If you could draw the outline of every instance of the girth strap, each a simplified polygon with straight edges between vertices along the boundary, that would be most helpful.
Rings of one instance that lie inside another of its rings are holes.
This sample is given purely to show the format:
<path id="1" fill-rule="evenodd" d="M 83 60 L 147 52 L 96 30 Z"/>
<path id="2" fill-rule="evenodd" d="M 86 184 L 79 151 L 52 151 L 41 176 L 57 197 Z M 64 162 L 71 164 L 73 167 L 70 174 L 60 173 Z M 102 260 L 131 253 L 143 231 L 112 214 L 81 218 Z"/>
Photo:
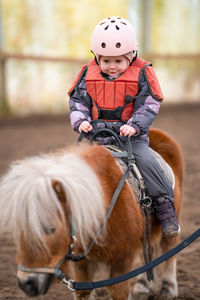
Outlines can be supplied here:
<path id="1" fill-rule="evenodd" d="M 129 164 L 133 164 L 131 166 L 131 171 L 134 177 L 137 181 L 140 193 L 139 200 L 139 205 L 140 205 L 144 221 L 143 224 L 144 224 L 143 233 L 144 237 L 143 238 L 143 248 L 144 260 L 146 264 L 152 261 L 152 256 L 151 235 L 151 208 L 152 200 L 147 196 L 146 191 L 146 187 L 142 176 L 140 172 L 135 163 L 135 160 L 133 155 L 132 154 L 132 159 L 129 159 Z M 119 158 L 123 160 L 126 165 L 128 164 L 127 159 L 127 153 L 126 151 L 122 151 L 118 148 L 114 146 L 110 145 L 105 147 L 110 150 L 115 158 Z M 150 281 L 154 279 L 153 271 L 152 269 L 147 271 L 147 277 L 148 281 Z M 132 152 L 130 148 L 128 152 Z M 128 147 L 130 147 L 130 144 L 128 144 Z"/>

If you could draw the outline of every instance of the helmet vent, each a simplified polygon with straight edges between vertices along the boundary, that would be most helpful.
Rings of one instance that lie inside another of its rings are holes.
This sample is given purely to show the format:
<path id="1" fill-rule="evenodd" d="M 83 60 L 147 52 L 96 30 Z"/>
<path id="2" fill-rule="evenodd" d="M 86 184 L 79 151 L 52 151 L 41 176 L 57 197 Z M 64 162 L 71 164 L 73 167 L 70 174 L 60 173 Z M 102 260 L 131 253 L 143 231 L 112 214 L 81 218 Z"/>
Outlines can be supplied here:
<path id="1" fill-rule="evenodd" d="M 115 23 L 115 20 L 111 20 L 111 23 Z"/>
<path id="2" fill-rule="evenodd" d="M 101 45 L 102 48 L 106 48 L 106 43 L 103 42 Z"/>
<path id="3" fill-rule="evenodd" d="M 117 42 L 119 43 L 116 43 L 116 48 L 120 48 L 121 47 L 121 43 Z"/>
<path id="4" fill-rule="evenodd" d="M 128 25 L 124 22 L 119 22 L 125 25 Z"/>
<path id="5" fill-rule="evenodd" d="M 116 24 L 115 26 L 118 31 L 120 29 Z"/>
<path id="6" fill-rule="evenodd" d="M 106 23 L 107 22 L 104 22 L 100 23 L 100 25 L 102 25 Z"/>
<path id="7" fill-rule="evenodd" d="M 105 30 L 107 30 L 109 26 L 108 24 L 104 29 Z"/>

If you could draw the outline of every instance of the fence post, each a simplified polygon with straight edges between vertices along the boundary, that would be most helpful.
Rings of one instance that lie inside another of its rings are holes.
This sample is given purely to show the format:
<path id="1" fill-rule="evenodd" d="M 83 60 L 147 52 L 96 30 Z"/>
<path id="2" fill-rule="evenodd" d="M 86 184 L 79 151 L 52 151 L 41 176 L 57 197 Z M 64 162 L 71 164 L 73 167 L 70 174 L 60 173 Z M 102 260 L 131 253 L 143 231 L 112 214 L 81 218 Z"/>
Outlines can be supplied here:
<path id="1" fill-rule="evenodd" d="M 6 94 L 6 76 L 5 63 L 6 61 L 3 52 L 3 32 L 2 15 L 3 17 L 2 10 L 2 4 L 1 0 L 0 1 L 0 113 L 5 113 L 9 111 Z"/>
<path id="2" fill-rule="evenodd" d="M 151 52 L 150 46 L 151 32 L 151 27 L 152 9 L 152 0 L 143 0 L 141 1 L 142 9 L 142 43 L 141 48 L 144 56 Z"/>

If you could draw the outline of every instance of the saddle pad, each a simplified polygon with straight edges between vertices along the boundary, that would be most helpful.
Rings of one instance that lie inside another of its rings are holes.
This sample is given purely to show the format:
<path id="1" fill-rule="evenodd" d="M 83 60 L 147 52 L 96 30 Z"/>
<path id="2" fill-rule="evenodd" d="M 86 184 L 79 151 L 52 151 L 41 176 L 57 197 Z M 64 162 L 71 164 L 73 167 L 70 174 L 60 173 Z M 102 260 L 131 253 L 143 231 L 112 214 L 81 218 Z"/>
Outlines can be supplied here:
<path id="1" fill-rule="evenodd" d="M 151 149 L 152 154 L 159 164 L 163 170 L 165 174 L 169 180 L 172 185 L 173 190 L 175 186 L 175 179 L 174 174 L 171 168 L 167 162 L 163 159 L 161 155 L 152 149 L 150 147 L 150 151 Z"/>
<path id="2" fill-rule="evenodd" d="M 174 189 L 175 185 L 175 179 L 174 174 L 171 168 L 168 164 L 162 157 L 161 155 L 152 149 L 150 147 L 150 152 L 151 150 L 152 154 L 159 164 L 162 169 L 169 180 L 171 184 L 173 189 Z M 119 157 L 117 157 L 113 154 L 120 153 L 124 152 L 117 147 L 112 145 L 107 145 L 106 148 L 110 151 L 111 151 L 123 171 L 125 171 L 127 167 L 123 160 Z M 140 198 L 140 193 L 139 186 L 137 180 L 133 175 L 131 171 L 128 175 L 128 178 L 127 178 L 130 185 L 135 192 L 136 196 L 139 201 Z"/>
<path id="3" fill-rule="evenodd" d="M 127 178 L 127 180 L 130 186 L 136 197 L 136 201 L 139 203 L 141 197 L 140 193 L 139 184 L 136 178 L 134 177 L 132 172 L 129 172 Z M 120 166 L 124 173 L 127 168 L 127 166 L 122 159 L 118 158 L 115 158 L 117 162 Z"/>

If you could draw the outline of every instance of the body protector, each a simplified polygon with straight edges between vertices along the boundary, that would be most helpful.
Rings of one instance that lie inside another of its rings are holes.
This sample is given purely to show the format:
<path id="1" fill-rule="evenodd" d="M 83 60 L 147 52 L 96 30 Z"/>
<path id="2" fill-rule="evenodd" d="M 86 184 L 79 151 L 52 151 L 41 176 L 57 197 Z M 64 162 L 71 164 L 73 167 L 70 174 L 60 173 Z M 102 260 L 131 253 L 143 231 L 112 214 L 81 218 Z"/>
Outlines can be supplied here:
<path id="1" fill-rule="evenodd" d="M 68 94 L 71 96 L 73 91 L 79 83 L 83 75 L 87 72 L 85 80 L 87 92 L 90 96 L 92 100 L 93 104 L 92 109 L 92 119 L 99 119 L 109 121 L 120 121 L 127 122 L 131 117 L 134 110 L 134 97 L 138 94 L 140 74 L 143 69 L 145 69 L 145 76 L 147 80 L 149 86 L 150 92 L 154 98 L 158 100 L 158 101 L 163 99 L 163 95 L 159 84 L 155 74 L 151 65 L 144 60 L 139 58 L 137 58 L 128 68 L 122 75 L 115 79 L 111 81 L 107 80 L 101 75 L 101 71 L 99 67 L 94 60 L 89 62 L 88 69 L 84 66 L 77 77 L 73 85 Z"/>

